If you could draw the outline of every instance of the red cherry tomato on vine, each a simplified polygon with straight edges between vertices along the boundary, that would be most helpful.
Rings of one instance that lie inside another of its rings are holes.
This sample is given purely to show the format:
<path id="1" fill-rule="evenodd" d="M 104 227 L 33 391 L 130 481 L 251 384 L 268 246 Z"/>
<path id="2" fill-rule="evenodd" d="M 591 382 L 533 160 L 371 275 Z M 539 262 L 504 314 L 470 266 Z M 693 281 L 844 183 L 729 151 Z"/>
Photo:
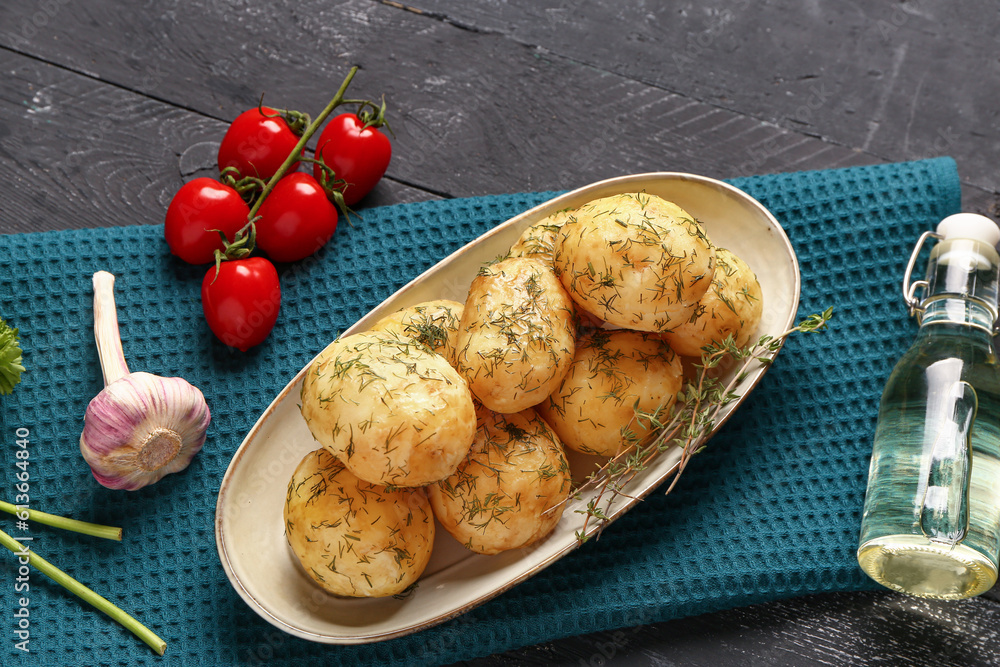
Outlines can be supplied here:
<path id="1" fill-rule="evenodd" d="M 350 207 L 372 190 L 387 170 L 391 156 L 391 145 L 387 136 L 374 126 L 364 127 L 364 123 L 354 112 L 335 116 L 324 128 L 317 142 L 317 160 L 321 154 L 324 162 L 332 168 L 337 178 L 348 183 L 342 190 L 345 202 Z M 314 177 L 321 182 L 322 167 L 314 165 Z"/>
<path id="2" fill-rule="evenodd" d="M 266 252 L 271 259 L 282 262 L 296 261 L 313 254 L 331 238 L 335 231 L 338 219 L 337 209 L 314 177 L 302 172 L 294 172 L 280 179 L 266 198 L 258 211 L 260 218 L 256 224 L 256 246 Z"/>
<path id="3" fill-rule="evenodd" d="M 218 164 L 220 172 L 227 167 L 234 167 L 239 170 L 241 176 L 253 176 L 266 180 L 278 171 L 279 167 L 293 150 L 299 139 L 279 112 L 267 107 L 261 107 L 248 110 L 239 115 L 229 126 L 220 146 L 218 157 Z"/>
<path id="4" fill-rule="evenodd" d="M 261 256 L 242 259 L 222 261 L 217 276 L 215 266 L 209 268 L 202 282 L 201 292 L 204 315 L 211 330 L 224 344 L 244 351 L 263 342 L 273 329 L 279 313 L 281 296 L 280 287 L 277 271 L 271 262 Z"/>
<path id="5" fill-rule="evenodd" d="M 235 233 L 248 223 L 249 208 L 236 190 L 211 178 L 201 177 L 184 184 L 173 197 L 166 213 L 164 232 L 165 239 L 172 253 L 188 263 L 202 264 L 214 261 L 214 250 L 224 248 L 217 230 L 224 232 L 229 240 L 233 240 Z"/>

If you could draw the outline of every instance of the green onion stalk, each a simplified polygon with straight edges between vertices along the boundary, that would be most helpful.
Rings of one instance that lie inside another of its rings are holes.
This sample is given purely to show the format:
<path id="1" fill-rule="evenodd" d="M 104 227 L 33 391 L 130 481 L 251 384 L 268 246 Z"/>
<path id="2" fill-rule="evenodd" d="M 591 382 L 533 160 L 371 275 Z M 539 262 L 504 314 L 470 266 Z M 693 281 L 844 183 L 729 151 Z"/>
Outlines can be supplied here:
<path id="1" fill-rule="evenodd" d="M 122 537 L 122 529 L 118 527 L 106 526 L 62 517 L 0 501 L 0 511 L 15 515 L 22 519 L 26 516 L 27 520 L 61 529 L 110 540 L 121 541 Z"/>
<path id="2" fill-rule="evenodd" d="M 0 544 L 19 557 L 20 562 L 29 564 L 46 576 L 125 627 L 148 645 L 159 655 L 163 655 L 166 648 L 166 642 L 126 612 L 47 561 L 36 553 L 4 532 L 0 529 Z"/>

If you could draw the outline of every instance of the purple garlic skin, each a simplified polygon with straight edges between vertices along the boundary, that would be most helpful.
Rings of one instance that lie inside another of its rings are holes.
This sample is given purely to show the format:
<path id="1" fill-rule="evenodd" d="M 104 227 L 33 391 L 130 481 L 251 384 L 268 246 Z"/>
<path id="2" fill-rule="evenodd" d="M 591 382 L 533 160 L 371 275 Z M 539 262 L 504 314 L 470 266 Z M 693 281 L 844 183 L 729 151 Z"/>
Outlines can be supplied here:
<path id="1" fill-rule="evenodd" d="M 136 490 L 158 481 L 166 475 L 185 469 L 203 445 L 211 416 L 202 392 L 182 378 L 158 376 L 143 372 L 129 373 L 111 383 L 88 404 L 84 427 L 80 440 L 81 452 L 99 484 L 112 489 Z"/>

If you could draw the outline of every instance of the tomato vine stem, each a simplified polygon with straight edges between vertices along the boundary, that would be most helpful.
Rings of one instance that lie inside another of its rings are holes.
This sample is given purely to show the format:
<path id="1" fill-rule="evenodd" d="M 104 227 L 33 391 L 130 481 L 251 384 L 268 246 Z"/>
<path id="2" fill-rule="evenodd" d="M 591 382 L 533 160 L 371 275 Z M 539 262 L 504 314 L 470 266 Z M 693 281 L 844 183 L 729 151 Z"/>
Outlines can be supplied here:
<path id="1" fill-rule="evenodd" d="M 308 141 L 327 118 L 341 104 L 357 102 L 353 100 L 345 100 L 344 96 L 351 82 L 359 68 L 355 65 L 351 69 L 333 98 L 319 115 L 304 130 L 298 142 L 274 175 L 270 178 L 251 209 L 247 220 L 254 219 L 261 205 L 274 186 L 287 172 L 291 165 L 298 161 L 301 153 Z"/>

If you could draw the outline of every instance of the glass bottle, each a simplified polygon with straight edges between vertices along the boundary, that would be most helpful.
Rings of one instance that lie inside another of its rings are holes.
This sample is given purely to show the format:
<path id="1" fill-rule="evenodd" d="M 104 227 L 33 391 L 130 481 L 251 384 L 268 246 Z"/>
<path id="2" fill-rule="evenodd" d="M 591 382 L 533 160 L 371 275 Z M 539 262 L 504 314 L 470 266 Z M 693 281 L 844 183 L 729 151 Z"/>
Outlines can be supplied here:
<path id="1" fill-rule="evenodd" d="M 857 556 L 861 568 L 877 582 L 896 591 L 927 598 L 959 599 L 982 594 L 996 583 L 1000 545 L 1000 370 L 992 338 L 996 322 L 1000 260 L 995 247 L 1000 238 L 1000 229 L 991 219 L 968 213 L 946 217 L 933 232 L 924 233 L 913 252 L 904 280 L 904 296 L 920 324 L 915 342 L 895 366 L 883 391 L 874 441 Z M 922 245 L 930 236 L 939 239 L 931 251 L 925 280 L 910 284 L 910 276 Z"/>

